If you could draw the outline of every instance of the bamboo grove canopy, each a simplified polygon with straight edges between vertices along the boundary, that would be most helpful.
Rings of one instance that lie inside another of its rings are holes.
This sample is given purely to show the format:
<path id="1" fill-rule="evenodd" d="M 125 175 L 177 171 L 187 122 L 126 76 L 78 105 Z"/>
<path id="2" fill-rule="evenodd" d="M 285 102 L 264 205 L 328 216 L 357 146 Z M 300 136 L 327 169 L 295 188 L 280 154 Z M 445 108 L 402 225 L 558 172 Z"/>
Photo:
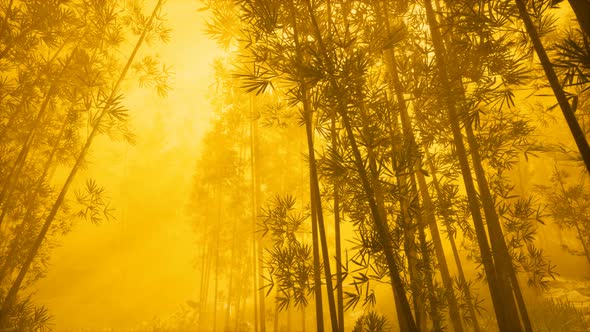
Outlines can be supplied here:
<path id="1" fill-rule="evenodd" d="M 183 179 L 169 185 L 176 191 L 187 181 L 186 204 L 177 208 L 192 228 L 194 275 L 178 277 L 189 280 L 197 292 L 187 295 L 180 312 L 157 322 L 138 324 L 134 331 L 446 331 L 581 331 L 589 329 L 587 307 L 558 294 L 587 293 L 590 283 L 573 280 L 590 274 L 590 146 L 590 0 L 409 0 L 198 0 L 181 3 L 205 23 L 203 30 L 190 32 L 213 40 L 222 54 L 212 62 L 207 100 L 211 116 L 196 153 Z M 176 1 L 56 0 L 0 0 L 0 331 L 42 331 L 52 327 L 51 307 L 36 304 L 35 286 L 52 269 L 48 264 L 54 249 L 81 219 L 101 226 L 115 219 L 117 200 L 110 202 L 109 189 L 91 177 L 92 156 L 124 144 L 138 143 L 132 124 L 146 112 L 126 106 L 136 84 L 163 98 L 174 91 L 168 59 L 158 56 L 162 46 L 176 38 L 166 11 Z M 130 188 L 127 195 L 141 197 L 145 188 Z M 170 167 L 172 158 L 162 158 L 158 168 Z M 157 292 L 176 285 L 164 282 Z M 173 243 L 158 243 L 161 252 Z M 180 76 L 201 73 L 175 72 Z"/>

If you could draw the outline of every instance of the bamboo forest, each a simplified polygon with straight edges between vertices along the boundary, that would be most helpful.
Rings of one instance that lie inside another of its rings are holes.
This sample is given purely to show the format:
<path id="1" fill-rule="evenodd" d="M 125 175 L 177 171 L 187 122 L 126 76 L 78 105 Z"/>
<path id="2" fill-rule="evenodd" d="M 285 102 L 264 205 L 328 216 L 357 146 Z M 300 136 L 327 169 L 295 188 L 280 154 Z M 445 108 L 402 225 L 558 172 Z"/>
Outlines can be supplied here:
<path id="1" fill-rule="evenodd" d="M 475 332 L 590 331 L 590 0 L 0 0 L 0 332 L 33 331 L 96 332 L 304 332 L 308 331 L 357 332 L 430 331 Z"/>

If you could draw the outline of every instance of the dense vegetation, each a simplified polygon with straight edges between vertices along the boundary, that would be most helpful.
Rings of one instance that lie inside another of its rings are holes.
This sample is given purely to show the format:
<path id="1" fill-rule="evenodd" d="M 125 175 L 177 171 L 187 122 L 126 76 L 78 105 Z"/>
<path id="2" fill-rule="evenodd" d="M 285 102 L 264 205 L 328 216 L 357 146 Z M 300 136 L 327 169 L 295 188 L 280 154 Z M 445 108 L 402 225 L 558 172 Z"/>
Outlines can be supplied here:
<path id="1" fill-rule="evenodd" d="M 226 331 L 254 321 L 256 331 L 287 328 L 344 331 L 424 330 L 527 331 L 557 328 L 561 322 L 548 327 L 533 306 L 559 307 L 559 303 L 541 300 L 557 274 L 538 238 L 548 222 L 575 231 L 586 257 L 587 171 L 590 164 L 587 133 L 588 47 L 583 11 L 577 11 L 580 24 L 563 32 L 552 1 L 365 1 L 259 0 L 255 1 L 203 1 L 210 17 L 207 33 L 227 50 L 227 56 L 215 63 L 217 79 L 213 101 L 218 115 L 197 167 L 195 198 L 198 228 L 207 244 L 203 249 L 199 316 L 218 329 L 222 311 Z M 523 167 L 549 161 L 552 181 L 532 182 Z M 250 224 L 250 248 L 238 248 L 234 242 L 244 226 Z M 250 287 L 233 281 L 248 270 Z M 570 315 L 584 317 L 577 307 L 571 307 Z M 583 319 L 570 330 L 585 328 Z M 560 111 L 561 119 L 546 121 Z M 235 263 L 238 256 L 244 266 L 239 269 Z M 314 326 L 305 323 L 311 313 Z M 224 285 L 224 292 L 218 292 L 217 283 Z M 561 131 L 556 140 L 548 134 Z M 380 308 L 381 315 L 369 309 Z"/>
<path id="2" fill-rule="evenodd" d="M 202 142 L 188 208 L 198 242 L 195 251 L 199 293 L 175 317 L 148 327 L 154 330 L 295 331 L 444 331 L 582 331 L 588 329 L 585 306 L 552 296 L 557 287 L 560 256 L 581 256 L 590 264 L 590 148 L 587 141 L 590 131 L 590 6 L 586 0 L 457 0 L 390 1 L 380 0 L 200 0 L 208 19 L 206 32 L 226 53 L 212 64 L 216 77 L 210 88 L 214 119 Z M 124 105 L 125 82 L 132 78 L 166 96 L 168 68 L 144 50 L 169 40 L 164 1 L 81 0 L 0 0 L 0 330 L 17 331 L 42 330 L 52 327 L 50 310 L 35 303 L 29 289 L 46 273 L 50 252 L 77 219 L 98 223 L 113 216 L 105 188 L 92 179 L 81 179 L 95 140 L 100 136 L 134 144 L 130 112 Z M 570 239 L 558 252 L 543 240 L 558 230 Z"/>

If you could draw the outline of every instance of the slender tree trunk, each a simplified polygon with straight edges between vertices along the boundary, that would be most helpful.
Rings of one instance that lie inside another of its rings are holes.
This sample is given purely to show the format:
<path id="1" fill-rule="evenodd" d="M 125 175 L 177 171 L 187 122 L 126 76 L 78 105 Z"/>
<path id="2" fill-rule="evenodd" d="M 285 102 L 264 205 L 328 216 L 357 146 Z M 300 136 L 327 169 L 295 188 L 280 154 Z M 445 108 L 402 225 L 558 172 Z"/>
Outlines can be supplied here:
<path id="1" fill-rule="evenodd" d="M 342 112 L 341 114 L 353 152 L 356 167 L 361 179 L 362 185 L 368 196 L 369 204 L 380 243 L 382 245 L 388 266 L 397 311 L 401 331 L 418 331 L 413 317 L 400 274 L 400 270 L 395 259 L 391 240 L 386 222 L 382 217 L 375 199 L 375 193 L 370 184 L 355 137 L 349 120 L 346 113 Z"/>
<path id="2" fill-rule="evenodd" d="M 43 172 L 39 178 L 30 198 L 28 199 L 26 212 L 22 222 L 15 227 L 15 233 L 10 245 L 6 258 L 0 268 L 0 285 L 1 285 L 5 277 L 12 274 L 17 262 L 12 262 L 12 257 L 15 257 L 19 249 L 19 244 L 22 244 L 22 238 L 27 238 L 27 235 L 32 234 L 34 229 L 33 224 L 33 214 L 37 203 L 37 199 L 44 181 L 47 177 L 50 168 L 53 163 L 55 155 L 58 149 L 66 127 L 68 123 L 64 117 L 60 131 L 50 153 L 50 154 L 43 167 Z"/>
<path id="3" fill-rule="evenodd" d="M 586 35 L 590 37 L 590 0 L 569 0 L 569 3 L 573 10 L 579 23 L 581 29 Z"/>
<path id="4" fill-rule="evenodd" d="M 333 200 L 334 228 L 335 232 L 336 260 L 337 303 L 338 319 L 339 324 L 338 328 L 339 332 L 344 332 L 344 316 L 343 293 L 342 261 L 340 223 L 340 187 L 336 179 L 333 184 L 334 188 Z M 331 137 L 332 149 L 336 152 L 338 145 L 335 114 L 332 114 L 331 119 Z"/>
<path id="5" fill-rule="evenodd" d="M 449 313 L 453 327 L 455 332 L 462 332 L 463 328 L 461 323 L 459 309 L 456 298 L 454 293 L 452 279 L 449 272 L 440 235 L 434 214 L 432 201 L 429 193 L 424 175 L 421 170 L 422 166 L 422 157 L 419 153 L 412 127 L 407 105 L 403 94 L 403 90 L 397 69 L 397 63 L 394 50 L 386 50 L 386 57 L 390 60 L 385 62 L 391 76 L 393 88 L 400 108 L 400 115 L 404 136 L 409 142 L 411 148 L 411 152 L 416 158 L 417 162 L 410 171 L 416 174 L 418 181 L 418 185 L 423 201 L 423 206 L 437 256 L 443 284 L 447 291 L 445 294 L 449 305 Z M 388 33 L 391 33 L 389 17 L 383 18 Z M 384 6 L 384 10 L 377 10 L 378 13 L 388 13 L 387 3 L 385 1 Z"/>
<path id="6" fill-rule="evenodd" d="M 422 287 L 419 284 L 419 278 L 417 275 L 418 267 L 417 269 L 418 262 L 415 241 L 415 226 L 412 222 L 412 217 L 410 213 L 410 205 L 408 199 L 410 193 L 407 181 L 406 170 L 399 171 L 402 167 L 398 161 L 401 159 L 396 156 L 396 152 L 402 153 L 403 149 L 402 144 L 395 138 L 399 131 L 398 124 L 394 117 L 390 116 L 389 122 L 390 132 L 390 138 L 392 143 L 391 156 L 391 167 L 397 173 L 396 177 L 399 189 L 399 199 L 402 224 L 404 235 L 404 250 L 408 263 L 408 273 L 410 281 L 410 288 L 412 295 L 415 316 L 417 326 L 422 330 L 426 329 L 425 306 L 422 299 L 421 292 Z M 378 204 L 379 206 L 379 199 L 377 199 Z"/>
<path id="7" fill-rule="evenodd" d="M 213 321 L 213 331 L 217 331 L 217 321 L 218 297 L 218 286 L 220 281 L 219 264 L 220 249 L 219 244 L 221 232 L 221 222 L 223 203 L 223 187 L 220 183 L 218 193 L 218 202 L 216 230 L 215 245 L 215 284 L 214 288 Z"/>
<path id="8" fill-rule="evenodd" d="M 334 296 L 334 289 L 332 283 L 332 275 L 330 265 L 330 256 L 328 251 L 327 240 L 320 193 L 313 137 L 313 115 L 306 82 L 301 77 L 300 82 L 300 86 L 303 96 L 303 103 L 309 164 L 311 206 L 312 210 L 312 220 L 313 234 L 317 227 L 320 233 L 314 236 L 314 247 L 315 247 L 318 235 L 321 242 L 321 246 L 329 307 L 332 331 L 337 332 L 339 327 Z M 298 51 L 297 56 L 299 61 L 301 61 L 299 53 L 300 48 L 297 23 L 295 17 L 294 6 L 292 6 L 292 19 L 295 45 Z M 318 318 L 318 331 L 323 331 L 323 322 L 320 323 Z M 321 283 L 316 289 L 316 298 L 321 292 Z M 316 255 L 314 251 L 314 262 Z"/>
<path id="9" fill-rule="evenodd" d="M 396 306 L 400 327 L 403 331 L 417 331 L 416 324 L 410 308 L 400 274 L 400 270 L 395 259 L 393 252 L 392 244 L 386 220 L 381 217 L 379 211 L 375 198 L 375 192 L 369 180 L 355 136 L 347 112 L 347 107 L 342 98 L 338 98 L 338 106 L 337 106 L 350 142 L 357 170 L 361 179 L 362 185 L 368 197 L 369 204 L 379 239 L 383 248 L 387 263 L 389 267 L 389 272 L 392 284 L 392 288 L 396 302 Z M 325 56 L 324 60 L 328 71 L 329 84 L 337 91 L 342 91 L 334 77 L 334 67 L 329 57 L 315 17 L 314 11 L 309 0 L 305 0 L 312 23 L 312 30 L 320 47 L 320 53 Z M 378 182 L 373 185 L 379 186 Z"/>
<path id="10" fill-rule="evenodd" d="M 264 283 L 262 276 L 263 271 L 262 262 L 263 253 L 262 238 L 258 233 L 258 228 L 256 225 L 258 214 L 258 205 L 260 201 L 260 174 L 258 171 L 259 162 L 258 157 L 258 116 L 254 111 L 254 96 L 250 96 L 250 165 L 252 177 L 252 190 L 251 194 L 252 198 L 252 249 L 254 274 L 253 278 L 254 288 L 254 319 L 255 331 L 266 332 L 266 324 L 264 300 L 265 296 L 263 287 Z"/>
<path id="11" fill-rule="evenodd" d="M 512 258 L 508 251 L 500 222 L 495 209 L 495 204 L 490 191 L 479 151 L 479 146 L 473 130 L 471 121 L 464 124 L 472 159 L 481 199 L 489 233 L 492 251 L 495 253 L 494 258 L 498 280 L 500 287 L 513 290 L 516 300 L 516 305 L 513 298 L 504 298 L 505 303 L 507 303 L 506 310 L 515 311 L 517 305 L 524 327 L 527 332 L 531 332 L 532 328 L 531 324 L 515 271 L 512 265 Z M 460 74 L 455 72 L 453 81 L 456 83 L 459 98 L 466 99 L 466 93 L 461 81 Z"/>
<path id="12" fill-rule="evenodd" d="M 557 100 L 583 160 L 587 170 L 590 174 L 590 148 L 583 130 L 580 126 L 562 88 L 544 47 L 538 34 L 535 25 L 531 19 L 526 7 L 526 2 L 523 0 L 515 0 L 520 15 L 525 24 L 526 30 L 532 42 L 548 80 Z M 569 1 L 579 4 L 586 2 L 586 8 L 590 8 L 586 1 L 578 0 L 576 1 Z M 586 17 L 590 16 L 587 12 Z M 582 21 L 579 22 L 582 26 Z"/>
<path id="13" fill-rule="evenodd" d="M 511 289 L 516 297 L 516 302 L 525 330 L 528 332 L 532 331 L 531 325 L 515 271 L 512 265 L 512 259 L 507 248 L 499 219 L 495 209 L 495 205 L 488 185 L 479 151 L 479 145 L 472 130 L 472 123 L 469 122 L 464 124 L 478 186 L 490 237 L 492 251 L 495 253 L 494 258 L 499 287 L 502 289 Z M 457 95 L 464 100 L 466 94 L 461 79 L 461 74 L 455 72 L 451 80 L 456 86 Z M 513 297 L 504 297 L 505 305 L 506 312 L 517 312 Z"/>
<path id="14" fill-rule="evenodd" d="M 417 253 L 415 236 L 417 225 L 413 220 L 410 210 L 410 205 L 409 201 L 410 193 L 409 187 L 407 181 L 407 177 L 405 174 L 397 175 L 398 184 L 400 191 L 400 207 L 402 216 L 404 233 L 404 248 L 408 263 L 408 271 L 415 315 L 417 325 L 421 330 L 425 330 L 427 322 L 425 309 L 426 309 L 423 297 L 423 285 L 419 276 L 418 261 L 418 253 Z"/>
<path id="15" fill-rule="evenodd" d="M 419 153 L 411 127 L 409 117 L 401 83 L 397 72 L 395 54 L 391 48 L 385 51 L 385 64 L 391 78 L 391 90 L 395 95 L 400 107 L 400 114 L 402 121 L 402 126 L 404 141 L 408 149 L 403 149 L 400 145 L 395 143 L 393 131 L 391 134 L 393 145 L 396 150 L 409 152 L 409 157 L 405 162 L 408 169 L 401 172 L 397 179 L 402 192 L 400 200 L 400 204 L 405 222 L 406 226 L 406 232 L 405 236 L 406 244 L 406 254 L 408 258 L 408 265 L 412 288 L 415 297 L 414 304 L 417 324 L 423 331 L 426 327 L 426 320 L 424 314 L 424 306 L 419 285 L 416 283 L 417 263 L 414 235 L 415 227 L 411 223 L 411 219 L 407 197 L 410 197 L 410 190 L 405 172 L 411 173 L 415 172 L 413 165 L 415 164 L 414 159 L 420 158 Z M 375 11 L 378 15 L 378 20 L 385 23 L 386 31 L 388 35 L 391 33 L 387 2 L 384 2 L 382 7 L 378 1 L 375 5 Z M 436 321 L 441 319 L 434 316 L 432 318 L 436 328 Z M 454 309 L 451 305 L 450 311 L 453 313 Z M 438 311 L 436 308 L 432 308 L 434 313 Z M 392 124 L 392 128 L 397 127 L 397 120 L 394 127 Z M 394 169 L 400 168 L 394 164 Z M 414 225 L 420 229 L 421 225 Z M 393 163 L 397 158 L 392 158 Z M 394 145 L 398 145 L 397 149 Z M 423 232 L 422 228 L 419 232 Z"/>
<path id="16" fill-rule="evenodd" d="M 414 220 L 410 212 L 410 205 L 409 198 L 411 194 L 407 181 L 407 177 L 405 174 L 397 175 L 398 184 L 400 193 L 400 207 L 403 221 L 404 239 L 404 249 L 408 263 L 408 272 L 417 327 L 421 330 L 427 330 L 426 306 L 423 293 L 424 284 L 420 276 L 418 252 L 416 246 L 415 235 L 418 225 L 412 221 Z M 376 161 L 372 146 L 372 142 L 367 142 L 367 155 L 371 178 L 372 183 L 377 187 L 380 180 L 378 174 Z M 374 188 L 375 198 L 380 215 L 383 220 L 386 220 L 386 213 L 383 193 L 380 189 Z M 368 136 L 369 125 L 364 106 L 360 106 L 363 124 L 364 135 Z M 392 155 L 392 168 L 396 170 L 399 168 L 395 163 L 396 158 Z M 393 148 L 400 152 L 404 149 L 398 145 Z"/>
<path id="17" fill-rule="evenodd" d="M 452 99 L 453 94 L 446 64 L 446 52 L 432 5 L 431 0 L 424 0 L 427 18 L 432 37 L 438 70 L 442 86 L 446 95 L 444 101 L 446 105 L 448 118 L 450 123 L 455 147 L 468 197 L 469 204 L 473 219 L 477 238 L 487 279 L 499 326 L 501 331 L 522 331 L 516 310 L 513 306 L 512 290 L 504 284 L 499 284 L 494 264 L 489 246 L 472 175 L 458 119 L 455 103 Z"/>
<path id="18" fill-rule="evenodd" d="M 319 185 L 317 181 L 317 172 L 315 162 L 315 154 L 313 140 L 313 136 L 312 121 L 313 117 L 309 100 L 306 84 L 302 81 L 300 85 L 303 93 L 303 103 L 305 122 L 305 126 L 309 160 L 309 170 L 310 192 L 311 208 L 312 230 L 313 258 L 314 262 L 314 290 L 316 305 L 316 331 L 324 331 L 323 304 L 321 286 L 320 255 L 320 239 L 322 236 L 325 242 L 325 232 L 323 235 L 318 231 L 320 222 L 318 219 L 322 218 L 321 222 L 323 225 L 323 214 L 321 210 L 321 199 L 319 196 Z M 335 310 L 333 310 L 334 301 L 331 284 L 331 273 L 326 273 L 326 281 L 330 281 L 330 285 L 327 290 L 328 297 L 330 304 L 332 323 L 333 330 L 338 327 L 337 320 L 334 319 Z M 329 256 L 322 243 L 322 248 L 325 266 L 329 272 Z M 299 47 L 296 22 L 293 13 L 293 23 L 295 34 L 295 42 L 298 49 Z"/>
<path id="19" fill-rule="evenodd" d="M 404 248 L 408 263 L 408 272 L 410 279 L 410 287 L 412 294 L 416 323 L 420 330 L 427 330 L 426 307 L 424 297 L 424 284 L 420 274 L 418 253 L 415 238 L 415 233 L 419 225 L 413 222 L 414 219 L 410 212 L 410 198 L 412 194 L 407 182 L 406 170 L 397 176 L 400 194 L 400 202 L 404 232 Z M 377 163 L 372 141 L 365 142 L 371 181 L 374 185 L 375 198 L 380 215 L 383 220 L 386 220 L 385 199 L 379 185 L 380 181 L 377 167 Z M 370 123 L 368 115 L 366 111 L 364 101 L 360 101 L 361 104 L 359 108 L 362 121 L 362 130 L 363 134 L 366 138 L 370 138 Z M 392 156 L 393 170 L 399 169 L 395 163 L 396 158 Z M 393 147 L 399 151 L 404 151 L 400 145 Z M 357 93 L 362 96 L 362 90 Z"/>
<path id="20" fill-rule="evenodd" d="M 525 331 L 532 332 L 532 327 L 518 281 L 517 277 L 512 264 L 512 258 L 509 253 L 498 216 L 496 212 L 494 202 L 488 184 L 482 164 L 481 157 L 479 153 L 479 145 L 474 135 L 471 123 L 466 123 L 465 126 L 473 162 L 475 172 L 478 185 L 480 189 L 480 196 L 482 200 L 493 251 L 495 254 L 496 267 L 499 279 L 506 285 L 511 285 L 515 296 L 521 319 L 524 325 Z"/>
<path id="21" fill-rule="evenodd" d="M 459 332 L 463 331 L 463 327 L 461 323 L 461 318 L 459 310 L 459 307 L 453 286 L 453 282 L 450 274 L 437 222 L 434 215 L 434 206 L 432 202 L 424 175 L 421 170 L 415 173 L 417 177 L 419 189 L 423 200 L 423 209 L 426 215 L 425 217 L 428 223 L 431 235 L 433 239 L 434 247 L 436 253 L 438 265 L 445 290 L 445 296 L 449 305 L 449 314 L 454 332 Z"/>
<path id="22" fill-rule="evenodd" d="M 464 125 L 466 133 L 478 186 L 490 237 L 491 247 L 494 254 L 495 263 L 499 284 L 503 285 L 507 288 L 511 288 L 516 298 L 516 302 L 524 327 L 527 332 L 531 332 L 532 328 L 518 280 L 512 264 L 512 258 L 509 253 L 498 216 L 495 209 L 495 203 L 490 191 L 487 180 L 481 157 L 479 153 L 479 144 L 473 131 L 473 125 L 472 121 L 465 121 Z M 466 100 L 466 93 L 462 82 L 460 73 L 454 72 L 452 81 L 456 84 L 459 97 Z M 516 308 L 514 303 L 509 303 L 510 308 Z M 514 302 L 512 298 L 505 298 L 506 301 Z"/>
<path id="23" fill-rule="evenodd" d="M 6 179 L 2 184 L 2 189 L 0 192 L 0 206 L 2 206 L 2 213 L 0 216 L 0 227 L 8 209 L 7 202 L 15 189 L 16 184 L 24 166 L 34 140 L 37 133 L 41 128 L 41 123 L 44 118 L 50 103 L 58 89 L 59 81 L 68 67 L 76 51 L 77 47 L 71 53 L 63 65 L 60 72 L 51 84 L 45 96 L 38 112 L 31 126 L 31 129 L 15 161 L 14 162 Z"/>
<path id="24" fill-rule="evenodd" d="M 208 281 L 209 257 L 211 254 L 210 246 L 208 242 L 205 238 L 203 252 L 203 257 L 201 273 L 201 282 L 199 294 L 199 312 L 198 327 L 202 329 L 204 322 L 204 317 L 206 313 L 207 305 Z"/>
<path id="25" fill-rule="evenodd" d="M 62 79 L 81 43 L 85 38 L 89 30 L 87 29 L 84 33 L 81 38 L 78 38 L 76 45 L 71 52 L 65 61 L 59 74 L 58 73 L 50 86 L 41 104 L 39 111 L 32 124 L 28 135 L 6 179 L 1 183 L 2 189 L 0 192 L 0 205 L 2 211 L 0 215 L 0 227 L 8 211 L 8 201 L 11 197 L 16 187 L 17 182 L 26 163 L 27 158 L 37 134 L 46 115 L 50 103 L 59 88 L 59 81 Z M 2 132 L 2 140 L 7 130 L 12 124 L 18 114 L 20 109 L 25 109 L 21 107 L 15 110 L 11 116 L 7 125 Z M 69 42 L 65 40 L 47 63 L 51 65 Z M 33 84 L 37 84 L 43 77 L 39 75 Z M 20 106 L 24 106 L 24 101 L 21 101 Z"/>
<path id="26" fill-rule="evenodd" d="M 238 239 L 237 226 L 237 219 L 234 222 L 232 234 L 233 234 L 231 254 L 230 265 L 231 263 L 230 269 L 228 285 L 227 292 L 227 309 L 226 307 L 224 330 L 228 332 L 232 329 L 230 327 L 231 321 L 231 312 L 232 300 L 235 296 L 234 283 L 233 278 L 235 273 L 236 261 L 235 257 L 236 255 L 237 237 Z"/>
<path id="27" fill-rule="evenodd" d="M 337 283 L 337 308 L 338 312 L 339 332 L 344 332 L 345 329 L 344 320 L 343 288 L 342 258 L 341 240 L 340 221 L 339 195 L 337 192 L 334 196 L 334 217 L 336 249 L 336 261 L 337 269 L 336 273 Z M 335 190 L 339 190 L 339 188 L 335 186 Z"/>
<path id="28" fill-rule="evenodd" d="M 315 213 L 317 220 L 317 224 L 319 231 L 324 269 L 331 322 L 332 331 L 337 332 L 339 327 L 334 297 L 334 288 L 332 282 L 332 275 L 330 265 L 330 256 L 328 251 L 326 234 L 321 201 L 318 179 L 314 148 L 313 144 L 312 121 L 313 116 L 308 105 L 306 113 L 308 114 L 306 125 L 310 170 L 310 181 L 312 205 L 312 214 Z"/>
<path id="29" fill-rule="evenodd" d="M 400 110 L 400 116 L 402 120 L 402 127 L 405 139 L 410 146 L 410 155 L 416 158 L 416 163 L 410 161 L 410 173 L 414 174 L 418 180 L 419 191 L 423 201 L 423 206 L 421 210 L 423 212 L 432 236 L 435 250 L 438 260 L 443 284 L 446 290 L 445 295 L 449 305 L 449 312 L 454 331 L 459 332 L 463 331 L 459 309 L 453 288 L 453 283 L 447 265 L 442 243 L 434 215 L 432 201 L 428 192 L 426 181 L 421 170 L 421 159 L 413 132 L 411 128 L 411 122 L 406 103 L 402 91 L 402 86 L 397 71 L 394 50 L 387 50 L 386 55 L 389 61 L 385 61 L 392 79 L 392 84 Z M 386 19 L 386 25 L 389 31 L 389 24 Z M 387 13 L 386 5 L 384 11 L 377 11 Z"/>
<path id="30" fill-rule="evenodd" d="M 16 301 L 18 292 L 24 279 L 46 236 L 52 224 L 54 219 L 62 205 L 69 188 L 72 183 L 90 148 L 94 139 L 99 132 L 100 123 L 107 113 L 108 109 L 112 104 L 115 97 L 116 92 L 124 79 L 136 56 L 147 34 L 147 30 L 151 27 L 153 21 L 163 1 L 159 0 L 154 9 L 147 23 L 147 28 L 142 33 L 138 41 L 108 99 L 105 108 L 103 108 L 83 147 L 62 188 L 40 232 L 35 240 L 19 273 L 8 292 L 0 310 L 0 328 L 7 324 L 7 316 L 10 309 Z"/>
<path id="31" fill-rule="evenodd" d="M 410 177 L 413 194 L 416 195 L 416 202 L 417 210 L 422 212 L 417 214 L 417 226 L 421 252 L 422 252 L 422 269 L 426 280 L 426 284 L 430 306 L 430 314 L 433 325 L 433 330 L 438 331 L 442 330 L 442 315 L 441 315 L 434 285 L 434 275 L 433 271 L 434 265 L 432 261 L 431 253 L 428 247 L 425 232 L 425 224 L 422 215 L 426 213 L 420 205 L 418 198 L 419 195 L 416 184 L 415 173 Z"/>
<path id="32" fill-rule="evenodd" d="M 311 193 L 312 199 L 311 197 L 312 202 L 311 206 L 312 232 L 313 257 L 314 265 L 314 292 L 315 298 L 316 320 L 316 330 L 319 332 L 323 332 L 324 330 L 323 305 L 321 289 L 321 278 L 319 248 L 319 241 L 317 227 L 317 221 L 316 206 L 313 202 L 316 200 L 313 197 L 313 190 Z"/>
<path id="33" fill-rule="evenodd" d="M 466 284 L 466 280 L 460 256 L 454 238 L 454 232 L 450 228 L 451 219 L 447 214 L 442 214 L 447 224 L 446 229 L 454 258 L 457 268 L 457 272 L 459 276 L 459 279 L 462 284 Z M 474 332 L 480 332 L 481 330 L 478 320 L 474 302 L 468 289 L 466 293 L 466 299 L 468 303 L 468 310 L 473 324 Z M 437 197 L 442 197 L 442 193 L 436 174 L 436 170 L 430 158 L 428 160 L 430 168 L 433 186 L 434 186 Z M 445 262 L 445 266 L 448 274 L 448 266 Z M 453 289 L 452 279 L 450 288 Z M 441 270 L 443 269 L 441 265 Z"/>
<path id="34" fill-rule="evenodd" d="M 208 223 L 203 241 L 205 246 L 204 251 L 204 255 L 202 264 L 201 281 L 199 296 L 199 313 L 198 328 L 203 329 L 209 321 L 209 292 L 209 287 L 214 251 L 214 238 L 215 240 L 214 232 L 217 231 L 213 223 Z M 207 220 L 215 218 L 209 208 L 207 216 Z M 213 191 L 213 198 L 217 197 L 218 193 L 218 188 L 216 187 L 212 189 Z"/>
<path id="35" fill-rule="evenodd" d="M 333 207 L 334 221 L 336 260 L 336 282 L 337 296 L 336 300 L 337 304 L 338 330 L 340 332 L 344 332 L 345 328 L 344 321 L 343 287 L 342 266 L 341 238 L 340 225 L 340 187 L 337 179 L 333 184 Z M 336 128 L 336 115 L 333 111 L 330 116 L 331 124 L 331 142 L 334 153 L 336 153 L 339 142 L 338 136 L 339 134 Z M 331 0 L 327 0 L 327 11 L 328 31 L 331 31 L 332 27 L 332 11 Z"/>

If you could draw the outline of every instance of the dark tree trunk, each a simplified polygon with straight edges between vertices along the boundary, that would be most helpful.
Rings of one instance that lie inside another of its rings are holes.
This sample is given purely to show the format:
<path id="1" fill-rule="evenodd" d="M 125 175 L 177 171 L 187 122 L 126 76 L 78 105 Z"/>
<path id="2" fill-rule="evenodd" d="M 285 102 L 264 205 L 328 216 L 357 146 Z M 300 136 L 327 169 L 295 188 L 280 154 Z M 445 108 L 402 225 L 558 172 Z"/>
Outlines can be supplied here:
<path id="1" fill-rule="evenodd" d="M 424 0 L 427 18 L 432 37 L 441 87 L 445 93 L 444 101 L 453 136 L 453 140 L 459 162 L 464 183 L 468 196 L 469 205 L 474 223 L 476 235 L 481 252 L 482 260 L 499 327 L 501 331 L 522 331 L 518 315 L 515 309 L 511 289 L 506 287 L 507 285 L 498 282 L 496 269 L 489 246 L 481 212 L 480 206 L 465 147 L 455 103 L 452 98 L 454 92 L 451 87 L 451 82 L 448 75 L 448 69 L 446 63 L 446 53 L 443 41 L 432 5 L 431 0 Z"/>
<path id="2" fill-rule="evenodd" d="M 569 0 L 569 3 L 573 10 L 579 23 L 581 29 L 586 35 L 590 37 L 590 0 Z"/>
<path id="3" fill-rule="evenodd" d="M 402 280 L 401 281 L 400 270 L 395 260 L 387 223 L 381 216 L 375 198 L 375 191 L 381 191 L 377 188 L 373 189 L 365 168 L 363 160 L 347 112 L 347 107 L 343 99 L 339 97 L 337 108 L 340 115 L 350 142 L 357 170 L 361 179 L 362 185 L 368 197 L 369 204 L 375 225 L 379 240 L 383 248 L 387 263 L 389 267 L 389 272 L 392 284 L 392 288 L 396 302 L 396 308 L 398 312 L 398 318 L 400 322 L 400 328 L 404 331 L 418 331 L 406 296 Z M 312 30 L 315 37 L 320 48 L 321 53 L 326 57 L 323 60 L 329 72 L 328 77 L 330 85 L 337 91 L 342 91 L 336 80 L 334 74 L 334 67 L 329 57 L 313 10 L 310 1 L 306 0 L 307 7 L 312 23 Z M 379 186 L 378 182 L 373 185 Z"/>
<path id="4" fill-rule="evenodd" d="M 322 241 L 321 246 L 327 285 L 327 293 L 329 302 L 332 328 L 333 331 L 338 331 L 338 326 L 333 291 L 331 283 L 331 277 L 328 252 L 323 221 L 323 217 L 315 157 L 313 137 L 313 118 L 312 109 L 309 98 L 307 85 L 302 76 L 299 80 L 302 96 L 305 125 L 308 153 L 311 209 L 313 246 L 314 269 L 314 283 L 316 303 L 316 327 L 318 331 L 324 331 L 323 312 L 323 307 L 321 289 L 320 254 L 319 255 L 320 246 L 319 242 Z M 295 7 L 291 1 L 291 17 L 293 29 L 294 39 L 297 55 L 297 61 L 301 62 L 300 47 Z"/>
<path id="5" fill-rule="evenodd" d="M 578 148 L 588 172 L 590 173 L 590 149 L 584 132 L 580 126 L 575 116 L 571 106 L 562 88 L 544 47 L 537 32 L 535 25 L 531 19 L 526 7 L 526 2 L 523 0 L 515 0 L 521 17 L 525 24 L 526 30 L 532 42 L 551 87 Z M 578 0 L 576 1 L 570 1 L 581 5 L 588 2 L 587 0 Z M 589 12 L 583 17 L 587 18 Z"/>
<path id="6" fill-rule="evenodd" d="M 466 280 L 461 260 L 456 244 L 454 237 L 454 232 L 448 227 L 446 229 L 453 254 L 459 277 L 459 281 L 463 284 L 466 284 Z M 475 332 L 480 332 L 481 330 L 478 320 L 474 302 L 469 291 L 466 291 L 466 299 L 468 303 L 468 310 L 472 320 L 473 326 Z M 435 192 L 438 197 L 442 197 L 441 189 L 437 178 L 436 171 L 433 164 L 430 158 L 428 161 L 431 173 L 433 187 L 434 185 Z M 451 217 L 443 213 L 443 217 L 447 225 L 451 224 Z"/>
<path id="7" fill-rule="evenodd" d="M 264 269 L 262 262 L 264 247 L 264 242 L 261 234 L 257 233 L 256 223 L 259 211 L 259 206 L 261 199 L 261 193 L 260 184 L 261 172 L 259 171 L 260 163 L 260 157 L 258 135 L 258 115 L 254 111 L 255 98 L 251 95 L 250 124 L 250 143 L 251 147 L 250 152 L 252 179 L 253 228 L 255 241 L 254 245 L 255 255 L 255 274 L 254 278 L 256 278 L 255 285 L 257 287 L 255 297 L 256 301 L 255 306 L 255 311 L 257 326 L 260 332 L 266 332 L 265 304 L 264 277 L 263 279 Z"/>
<path id="8" fill-rule="evenodd" d="M 471 123 L 466 123 L 465 126 L 475 171 L 477 182 L 480 189 L 480 196 L 482 200 L 493 252 L 495 253 L 495 261 L 499 280 L 508 287 L 510 284 L 514 293 L 522 321 L 526 332 L 532 332 L 532 327 L 518 281 L 517 277 L 512 264 L 512 259 L 509 253 L 498 216 L 496 212 L 494 204 L 479 152 L 479 146 L 474 134 Z M 514 301 L 510 301 L 512 306 L 514 306 Z M 510 299 L 505 299 L 508 303 Z"/>

